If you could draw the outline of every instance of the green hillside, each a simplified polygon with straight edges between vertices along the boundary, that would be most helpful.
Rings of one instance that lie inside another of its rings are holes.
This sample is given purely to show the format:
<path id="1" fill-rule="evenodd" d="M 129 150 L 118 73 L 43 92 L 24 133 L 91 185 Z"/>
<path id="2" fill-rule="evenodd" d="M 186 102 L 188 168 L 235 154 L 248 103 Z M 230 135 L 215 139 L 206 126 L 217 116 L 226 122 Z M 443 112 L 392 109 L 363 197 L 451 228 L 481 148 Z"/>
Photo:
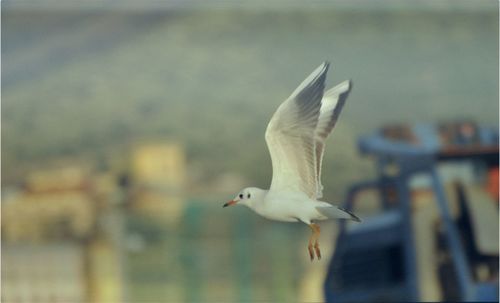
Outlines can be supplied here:
<path id="1" fill-rule="evenodd" d="M 190 167 L 199 171 L 202 181 L 224 172 L 240 173 L 258 186 L 266 186 L 271 177 L 270 162 L 263 136 L 267 122 L 276 108 L 315 67 L 325 59 L 333 63 L 327 82 L 332 85 L 349 78 L 354 80 L 354 87 L 337 128 L 330 140 L 324 162 L 325 188 L 336 197 L 343 186 L 365 175 L 371 169 L 367 162 L 359 160 L 355 145 L 356 136 L 388 122 L 434 121 L 462 117 L 472 118 L 482 123 L 498 125 L 498 11 L 457 12 L 444 10 L 438 12 L 338 10 L 324 9 L 269 11 L 228 9 L 136 11 L 116 10 L 55 11 L 16 9 L 2 10 L 2 171 L 4 183 L 17 182 L 26 168 L 63 156 L 77 156 L 104 163 L 126 158 L 130 144 L 150 137 L 182 142 L 186 147 Z"/>

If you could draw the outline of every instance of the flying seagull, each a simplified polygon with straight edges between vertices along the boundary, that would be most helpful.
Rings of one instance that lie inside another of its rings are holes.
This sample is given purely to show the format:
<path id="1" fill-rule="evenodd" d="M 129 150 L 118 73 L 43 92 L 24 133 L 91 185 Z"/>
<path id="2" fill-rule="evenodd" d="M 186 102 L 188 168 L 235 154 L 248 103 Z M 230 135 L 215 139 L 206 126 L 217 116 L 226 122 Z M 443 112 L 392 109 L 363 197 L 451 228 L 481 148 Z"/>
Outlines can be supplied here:
<path id="1" fill-rule="evenodd" d="M 315 253 L 318 260 L 322 258 L 318 242 L 320 228 L 316 221 L 331 219 L 348 219 L 360 222 L 358 217 L 344 209 L 326 202 L 317 200 L 322 197 L 321 168 L 326 139 L 331 132 L 337 121 L 352 86 L 351 81 L 345 81 L 325 92 L 325 80 L 329 66 L 329 62 L 324 62 L 305 79 L 286 101 L 281 104 L 269 122 L 265 135 L 272 162 L 273 174 L 270 189 L 266 190 L 253 187 L 244 188 L 230 201 L 225 203 L 223 207 L 239 204 L 245 205 L 263 217 L 273 220 L 289 222 L 302 222 L 308 225 L 312 231 L 308 245 L 309 256 L 312 262 Z"/>

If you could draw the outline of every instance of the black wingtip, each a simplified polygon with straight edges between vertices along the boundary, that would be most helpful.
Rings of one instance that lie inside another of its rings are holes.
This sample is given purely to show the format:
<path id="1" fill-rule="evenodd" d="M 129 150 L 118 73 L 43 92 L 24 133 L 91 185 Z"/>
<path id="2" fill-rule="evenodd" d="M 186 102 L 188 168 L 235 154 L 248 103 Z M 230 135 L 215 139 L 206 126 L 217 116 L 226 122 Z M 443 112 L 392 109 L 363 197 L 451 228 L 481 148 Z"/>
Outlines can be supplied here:
<path id="1" fill-rule="evenodd" d="M 352 212 L 348 211 L 346 211 L 351 217 L 352 220 L 357 222 L 361 222 L 362 220 L 354 214 Z"/>
<path id="2" fill-rule="evenodd" d="M 351 216 L 352 220 L 358 222 L 362 222 L 362 220 L 358 217 L 355 215 L 351 213 L 349 213 Z"/>
<path id="3" fill-rule="evenodd" d="M 349 86 L 348 91 L 351 91 L 353 87 L 353 80 L 352 79 L 348 79 L 348 82 Z"/>
<path id="4" fill-rule="evenodd" d="M 323 61 L 323 64 L 325 72 L 328 71 L 328 70 L 330 66 L 330 62 L 328 61 Z"/>
<path id="5" fill-rule="evenodd" d="M 357 222 L 361 222 L 362 220 L 353 213 L 352 212 L 347 210 L 343 208 L 339 208 L 341 207 L 338 208 L 345 212 L 349 214 L 351 217 L 350 219 Z"/>

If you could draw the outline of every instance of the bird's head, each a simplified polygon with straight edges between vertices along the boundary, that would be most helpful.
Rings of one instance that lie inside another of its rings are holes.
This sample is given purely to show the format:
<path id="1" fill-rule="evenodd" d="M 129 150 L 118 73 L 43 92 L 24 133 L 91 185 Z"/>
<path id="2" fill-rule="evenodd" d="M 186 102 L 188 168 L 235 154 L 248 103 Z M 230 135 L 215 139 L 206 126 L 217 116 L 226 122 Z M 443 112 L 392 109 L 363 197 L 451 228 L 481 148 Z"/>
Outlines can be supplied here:
<path id="1" fill-rule="evenodd" d="M 249 187 L 242 190 L 231 200 L 223 205 L 223 207 L 225 207 L 237 204 L 240 205 L 245 205 L 249 207 L 251 207 L 252 203 L 263 198 L 263 194 L 265 191 L 261 189 L 253 187 Z"/>

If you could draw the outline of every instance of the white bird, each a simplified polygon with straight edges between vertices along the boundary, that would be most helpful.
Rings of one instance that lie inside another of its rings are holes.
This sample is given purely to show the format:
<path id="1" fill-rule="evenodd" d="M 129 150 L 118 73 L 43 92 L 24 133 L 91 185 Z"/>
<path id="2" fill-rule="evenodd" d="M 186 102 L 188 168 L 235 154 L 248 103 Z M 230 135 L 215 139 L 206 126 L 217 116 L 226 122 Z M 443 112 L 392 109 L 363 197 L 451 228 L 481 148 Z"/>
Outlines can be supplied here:
<path id="1" fill-rule="evenodd" d="M 325 81 L 329 63 L 325 61 L 305 79 L 286 101 L 281 104 L 269 122 L 265 135 L 272 162 L 273 174 L 270 189 L 266 190 L 253 187 L 244 188 L 234 198 L 222 207 L 239 204 L 245 205 L 263 217 L 273 220 L 289 222 L 302 222 L 308 225 L 312 230 L 308 245 L 308 250 L 312 262 L 314 258 L 314 251 L 319 261 L 321 254 L 318 241 L 320 233 L 319 225 L 315 221 L 331 219 L 347 219 L 361 221 L 357 216 L 339 207 L 320 200 L 323 188 L 320 177 L 322 161 L 326 139 L 331 132 L 337 120 L 352 86 L 351 81 L 345 81 L 325 92 Z"/>

